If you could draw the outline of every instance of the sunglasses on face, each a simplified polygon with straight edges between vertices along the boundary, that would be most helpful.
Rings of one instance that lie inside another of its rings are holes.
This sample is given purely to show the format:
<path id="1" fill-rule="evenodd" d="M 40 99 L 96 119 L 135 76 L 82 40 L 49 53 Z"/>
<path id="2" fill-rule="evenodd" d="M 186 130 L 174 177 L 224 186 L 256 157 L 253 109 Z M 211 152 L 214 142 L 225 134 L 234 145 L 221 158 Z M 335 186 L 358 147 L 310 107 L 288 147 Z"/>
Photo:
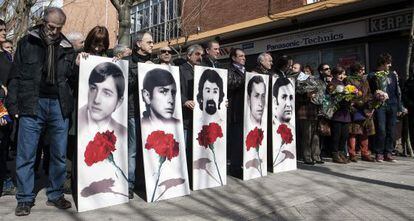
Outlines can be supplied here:
<path id="1" fill-rule="evenodd" d="M 329 66 L 328 68 L 324 68 L 323 70 L 325 71 L 330 70 Z"/>
<path id="2" fill-rule="evenodd" d="M 171 54 L 171 50 L 160 50 L 161 53 L 164 54 L 166 53 Z"/>

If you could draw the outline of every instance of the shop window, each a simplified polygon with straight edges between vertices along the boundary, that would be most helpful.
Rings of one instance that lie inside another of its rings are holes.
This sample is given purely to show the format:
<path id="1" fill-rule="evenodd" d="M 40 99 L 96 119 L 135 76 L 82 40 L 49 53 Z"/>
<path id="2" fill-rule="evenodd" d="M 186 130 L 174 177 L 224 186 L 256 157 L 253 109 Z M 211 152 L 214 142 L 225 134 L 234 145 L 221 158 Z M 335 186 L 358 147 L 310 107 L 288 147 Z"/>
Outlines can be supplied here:
<path id="1" fill-rule="evenodd" d="M 327 63 L 332 67 L 340 66 L 348 70 L 350 66 L 356 62 L 361 62 L 359 63 L 365 64 L 366 63 L 365 56 L 365 49 L 364 45 L 352 45 L 354 46 L 349 46 L 337 48 L 334 48 L 324 49 L 321 51 L 322 59 L 321 59 L 323 63 Z"/>

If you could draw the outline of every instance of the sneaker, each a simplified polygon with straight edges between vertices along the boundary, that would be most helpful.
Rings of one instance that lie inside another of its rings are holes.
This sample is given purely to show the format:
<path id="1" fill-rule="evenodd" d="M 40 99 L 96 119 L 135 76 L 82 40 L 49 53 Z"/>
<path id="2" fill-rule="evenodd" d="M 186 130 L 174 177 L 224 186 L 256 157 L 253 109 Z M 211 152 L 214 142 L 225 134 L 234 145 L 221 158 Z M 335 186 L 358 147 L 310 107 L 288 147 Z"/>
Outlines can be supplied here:
<path id="1" fill-rule="evenodd" d="M 375 161 L 378 162 L 383 162 L 384 160 L 383 155 L 381 154 L 376 154 Z"/>
<path id="2" fill-rule="evenodd" d="M 362 156 L 361 159 L 363 161 L 371 162 L 375 162 L 375 158 L 374 160 L 370 155 L 365 155 L 367 156 Z"/>
<path id="3" fill-rule="evenodd" d="M 57 199 L 52 201 L 53 200 L 48 200 L 46 203 L 46 205 L 50 206 L 54 206 L 59 209 L 66 209 L 71 208 L 71 202 L 65 199 L 64 196 L 62 196 Z"/>
<path id="4" fill-rule="evenodd" d="M 15 186 L 7 187 L 4 186 L 2 191 L 2 195 L 4 196 L 9 195 L 15 195 L 17 191 L 16 187 Z"/>
<path id="5" fill-rule="evenodd" d="M 19 202 L 17 205 L 17 206 L 15 210 L 15 215 L 18 216 L 26 216 L 30 214 L 31 209 L 34 205 L 34 203 L 32 202 Z"/>
<path id="6" fill-rule="evenodd" d="M 386 154 L 384 158 L 384 161 L 396 163 L 394 162 L 397 162 L 394 157 L 390 154 Z"/>
<path id="7" fill-rule="evenodd" d="M 351 155 L 350 154 L 349 159 L 351 162 L 355 162 L 356 164 L 357 160 L 357 157 L 355 155 Z"/>

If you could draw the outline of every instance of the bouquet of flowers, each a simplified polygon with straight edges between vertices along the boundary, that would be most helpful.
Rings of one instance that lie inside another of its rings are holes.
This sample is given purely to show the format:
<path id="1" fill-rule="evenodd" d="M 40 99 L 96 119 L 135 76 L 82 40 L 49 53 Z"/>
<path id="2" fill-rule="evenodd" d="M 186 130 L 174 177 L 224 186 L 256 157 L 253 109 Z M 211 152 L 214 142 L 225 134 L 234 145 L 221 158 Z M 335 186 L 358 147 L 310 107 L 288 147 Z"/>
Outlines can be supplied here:
<path id="1" fill-rule="evenodd" d="M 12 120 L 8 112 L 8 111 L 2 101 L 0 101 L 0 118 L 4 119 L 5 120 L 9 123 L 13 122 L 12 121 Z"/>
<path id="2" fill-rule="evenodd" d="M 389 99 L 389 97 L 387 93 L 381 90 L 376 90 L 374 96 L 374 100 L 371 105 L 371 108 L 376 109 L 377 109 L 382 106 L 385 102 L 385 101 Z"/>
<path id="3" fill-rule="evenodd" d="M 360 98 L 362 95 L 362 91 L 358 90 L 356 86 L 349 84 L 345 86 L 341 85 L 336 85 L 338 86 L 331 85 L 329 91 L 331 91 L 330 95 L 325 96 L 323 101 L 322 108 L 321 113 L 322 111 L 322 116 L 326 117 L 327 119 L 331 119 L 334 113 L 339 109 L 342 102 L 351 102 L 355 100 Z"/>
<path id="4" fill-rule="evenodd" d="M 296 93 L 300 94 L 315 93 L 315 95 L 311 100 L 311 102 L 317 105 L 321 105 L 322 103 L 325 88 L 324 87 L 320 80 L 313 76 L 309 76 L 306 78 L 298 79 L 296 84 Z"/>
<path id="5" fill-rule="evenodd" d="M 376 73 L 374 74 L 377 86 L 381 91 L 386 91 L 387 85 L 387 80 L 386 80 L 388 76 L 389 72 L 383 71 L 376 71 L 378 72 L 374 72 Z"/>

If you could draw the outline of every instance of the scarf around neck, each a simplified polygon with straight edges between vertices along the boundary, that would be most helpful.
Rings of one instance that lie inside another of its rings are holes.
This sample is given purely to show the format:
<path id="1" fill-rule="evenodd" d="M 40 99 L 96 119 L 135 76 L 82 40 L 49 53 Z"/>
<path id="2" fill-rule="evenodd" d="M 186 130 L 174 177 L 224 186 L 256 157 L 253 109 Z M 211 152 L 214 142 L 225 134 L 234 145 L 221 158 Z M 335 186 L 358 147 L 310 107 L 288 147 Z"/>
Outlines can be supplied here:
<path id="1" fill-rule="evenodd" d="M 56 73 L 55 66 L 56 68 L 55 59 L 55 45 L 61 41 L 61 37 L 59 35 L 59 37 L 55 39 L 51 39 L 47 37 L 43 29 L 44 28 L 40 28 L 39 35 L 47 47 L 47 51 L 46 62 L 45 64 L 47 73 L 46 78 L 45 80 L 47 84 L 53 85 L 56 83 L 55 80 L 55 71 Z"/>

